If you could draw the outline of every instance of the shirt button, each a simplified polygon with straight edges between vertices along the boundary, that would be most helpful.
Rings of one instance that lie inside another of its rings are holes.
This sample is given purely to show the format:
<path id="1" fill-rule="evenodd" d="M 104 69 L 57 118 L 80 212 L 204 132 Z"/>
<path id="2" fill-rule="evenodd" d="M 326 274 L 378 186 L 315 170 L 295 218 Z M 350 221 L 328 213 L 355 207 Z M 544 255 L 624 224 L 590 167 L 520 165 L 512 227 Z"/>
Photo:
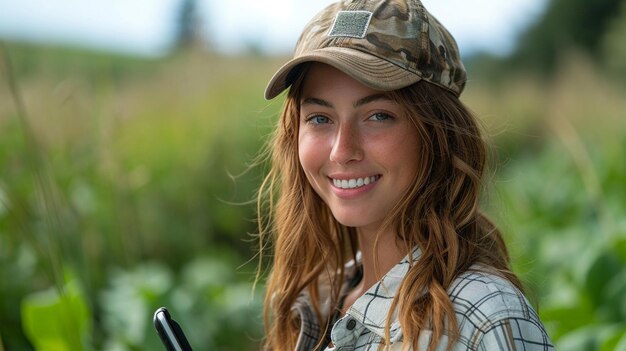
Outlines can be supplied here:
<path id="1" fill-rule="evenodd" d="M 347 324 L 347 326 L 346 326 L 348 330 L 353 330 L 355 328 L 356 324 L 356 320 L 352 319 L 350 319 Z"/>

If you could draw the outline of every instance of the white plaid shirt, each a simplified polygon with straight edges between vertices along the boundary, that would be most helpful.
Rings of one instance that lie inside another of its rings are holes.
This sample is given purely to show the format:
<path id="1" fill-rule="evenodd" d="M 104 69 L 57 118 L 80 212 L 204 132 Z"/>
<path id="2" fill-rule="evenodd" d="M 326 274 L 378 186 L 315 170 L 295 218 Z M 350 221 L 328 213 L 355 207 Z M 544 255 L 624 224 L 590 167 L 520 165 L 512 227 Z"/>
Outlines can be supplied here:
<path id="1" fill-rule="evenodd" d="M 555 350 L 538 316 L 521 292 L 508 281 L 494 274 L 473 270 L 461 274 L 453 283 L 448 291 L 457 319 L 460 335 L 452 350 L 527 350 Z M 409 268 L 408 255 L 384 276 L 382 280 L 373 286 L 350 307 L 346 315 L 335 322 L 330 335 L 332 343 L 326 347 L 325 351 L 362 350 L 378 350 L 384 337 L 387 314 L 394 296 Z M 296 351 L 312 351 L 319 341 L 320 326 L 308 302 L 308 297 L 304 293 L 294 306 L 294 311 L 299 314 L 301 322 L 301 330 Z M 403 333 L 396 314 L 390 324 L 390 332 L 391 350 L 402 350 Z M 427 350 L 431 336 L 431 330 L 422 330 L 418 337 L 419 350 Z M 447 346 L 447 336 L 443 335 L 436 350 L 445 350 Z M 324 305 L 326 315 L 331 315 L 328 305 Z M 419 255 L 419 249 L 412 254 L 415 260 Z"/>

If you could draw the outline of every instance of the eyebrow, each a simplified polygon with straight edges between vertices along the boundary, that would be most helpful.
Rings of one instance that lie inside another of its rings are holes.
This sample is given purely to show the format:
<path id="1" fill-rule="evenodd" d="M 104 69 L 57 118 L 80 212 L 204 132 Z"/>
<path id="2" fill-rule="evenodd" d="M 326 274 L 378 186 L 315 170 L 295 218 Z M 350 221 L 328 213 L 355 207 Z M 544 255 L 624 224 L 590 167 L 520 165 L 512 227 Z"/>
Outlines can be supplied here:
<path id="1" fill-rule="evenodd" d="M 378 94 L 373 94 L 362 98 L 356 101 L 353 105 L 354 108 L 356 108 L 369 103 L 380 100 L 384 100 L 391 101 L 387 94 L 381 93 L 376 93 Z M 302 106 L 311 104 L 312 105 L 317 105 L 331 108 L 335 107 L 331 103 L 325 100 L 319 98 L 311 97 L 303 99 L 300 105 Z"/>

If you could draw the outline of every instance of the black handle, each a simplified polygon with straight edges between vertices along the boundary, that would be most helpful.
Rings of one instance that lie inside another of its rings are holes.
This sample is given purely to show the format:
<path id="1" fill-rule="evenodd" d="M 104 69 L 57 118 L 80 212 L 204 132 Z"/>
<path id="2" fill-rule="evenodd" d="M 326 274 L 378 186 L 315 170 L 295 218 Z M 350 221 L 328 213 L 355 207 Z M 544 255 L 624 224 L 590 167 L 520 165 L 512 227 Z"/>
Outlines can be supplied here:
<path id="1" fill-rule="evenodd" d="M 160 338 L 168 351 L 193 351 L 179 324 L 171 318 L 169 312 L 165 307 L 161 307 L 154 312 L 153 322 L 156 330 Z"/>

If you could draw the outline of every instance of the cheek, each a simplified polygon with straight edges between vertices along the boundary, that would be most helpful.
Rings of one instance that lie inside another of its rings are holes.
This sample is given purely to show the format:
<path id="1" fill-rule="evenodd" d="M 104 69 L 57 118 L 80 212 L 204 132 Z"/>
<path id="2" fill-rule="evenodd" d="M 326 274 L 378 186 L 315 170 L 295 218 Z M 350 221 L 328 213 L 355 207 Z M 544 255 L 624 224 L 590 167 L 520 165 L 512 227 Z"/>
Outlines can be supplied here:
<path id="1" fill-rule="evenodd" d="M 389 167 L 398 170 L 402 178 L 412 178 L 419 167 L 420 147 L 417 133 L 409 129 L 405 129 L 403 132 L 399 132 L 396 137 L 388 138 L 383 142 L 379 143 L 375 149 L 379 156 L 378 157 L 383 159 L 387 163 Z"/>
<path id="2" fill-rule="evenodd" d="M 417 137 L 414 133 L 399 129 L 395 129 L 394 132 L 377 137 L 371 138 L 371 141 L 368 146 L 369 153 L 377 155 L 386 159 L 397 161 L 403 159 L 410 162 L 416 155 L 419 150 Z"/>
<path id="3" fill-rule="evenodd" d="M 324 150 L 322 141 L 310 135 L 301 133 L 299 136 L 298 149 L 298 153 L 300 164 L 310 183 L 317 189 L 317 183 L 316 178 L 320 177 L 320 171 L 324 164 L 327 157 Z"/>
<path id="4" fill-rule="evenodd" d="M 399 156 L 404 158 L 409 163 L 415 163 L 420 151 L 419 141 L 417 140 L 417 136 L 412 133 L 408 133 L 403 141 L 398 147 L 399 153 L 398 151 Z"/>

